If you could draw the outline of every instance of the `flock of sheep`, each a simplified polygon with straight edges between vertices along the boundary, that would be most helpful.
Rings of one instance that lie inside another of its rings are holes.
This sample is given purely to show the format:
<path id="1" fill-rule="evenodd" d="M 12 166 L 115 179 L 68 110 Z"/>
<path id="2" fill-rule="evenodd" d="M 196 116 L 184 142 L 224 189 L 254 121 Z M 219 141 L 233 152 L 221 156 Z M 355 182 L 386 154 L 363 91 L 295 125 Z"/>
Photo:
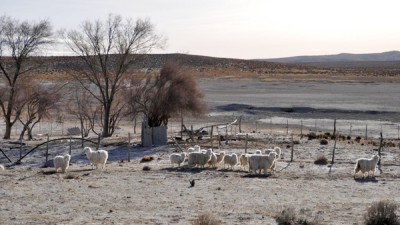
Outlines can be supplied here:
<path id="1" fill-rule="evenodd" d="M 219 164 L 223 162 L 225 168 L 226 165 L 233 170 L 234 166 L 239 165 L 242 169 L 248 167 L 249 173 L 256 173 L 261 174 L 262 170 L 265 175 L 270 170 L 272 174 L 276 169 L 276 164 L 281 156 L 281 150 L 278 146 L 273 149 L 266 149 L 263 155 L 261 150 L 257 150 L 254 154 L 242 154 L 239 156 L 235 153 L 227 154 L 223 151 L 217 153 L 212 150 L 213 149 L 203 150 L 197 145 L 188 149 L 187 153 L 184 152 L 171 154 L 169 158 L 172 165 L 178 164 L 179 168 L 186 159 L 189 168 L 197 166 L 203 168 L 207 165 L 214 168 Z M 375 175 L 376 166 L 380 158 L 377 154 L 370 158 L 363 158 L 357 159 L 353 177 L 356 178 L 356 174 L 360 172 L 362 173 L 362 177 L 365 178 L 365 175 L 370 176 L 370 171 L 374 177 Z M 108 158 L 108 152 L 105 150 L 93 150 L 89 147 L 85 147 L 84 151 L 92 168 L 96 167 L 97 170 L 99 165 L 104 169 Z M 62 171 L 64 174 L 68 169 L 71 157 L 68 153 L 67 155 L 59 155 L 54 158 L 54 167 L 56 172 Z M 3 165 L 0 165 L 0 171 L 4 171 L 5 169 Z"/>
<path id="2" fill-rule="evenodd" d="M 196 145 L 194 147 L 190 147 L 187 152 L 177 153 L 172 153 L 169 158 L 172 165 L 177 164 L 179 167 L 187 160 L 188 167 L 193 167 L 197 166 L 203 169 L 208 164 L 209 166 L 214 168 L 223 161 L 224 169 L 227 164 L 232 170 L 234 166 L 238 165 L 242 168 L 248 167 L 249 173 L 256 173 L 261 174 L 261 170 L 265 174 L 270 170 L 272 174 L 276 169 L 276 164 L 281 156 L 281 150 L 278 146 L 273 149 L 266 149 L 263 155 L 261 150 L 257 150 L 254 154 L 242 154 L 239 156 L 235 153 L 227 154 L 223 151 L 216 153 L 211 149 L 205 150 L 201 150 L 200 146 Z M 375 155 L 371 158 L 363 158 L 357 159 L 353 177 L 356 178 L 356 174 L 360 172 L 362 173 L 362 177 L 365 178 L 365 175 L 370 176 L 370 171 L 374 177 L 375 175 L 376 166 L 379 160 L 379 155 Z"/>
<path id="3" fill-rule="evenodd" d="M 266 149 L 263 155 L 261 150 L 257 150 L 254 154 L 242 154 L 239 156 L 235 153 L 227 154 L 223 151 L 216 153 L 211 149 L 205 150 L 201 150 L 200 146 L 196 145 L 194 147 L 190 147 L 187 152 L 178 153 L 174 153 L 170 155 L 170 161 L 172 165 L 177 164 L 180 166 L 187 158 L 187 163 L 188 167 L 193 167 L 197 166 L 203 169 L 207 164 L 211 167 L 215 168 L 219 164 L 223 162 L 225 169 L 226 165 L 233 170 L 234 166 L 239 165 L 243 168 L 248 167 L 250 173 L 254 172 L 255 173 L 261 174 L 262 170 L 265 175 L 269 171 L 274 172 L 276 168 L 276 163 L 280 158 L 281 154 L 281 150 L 278 146 L 273 149 Z"/>

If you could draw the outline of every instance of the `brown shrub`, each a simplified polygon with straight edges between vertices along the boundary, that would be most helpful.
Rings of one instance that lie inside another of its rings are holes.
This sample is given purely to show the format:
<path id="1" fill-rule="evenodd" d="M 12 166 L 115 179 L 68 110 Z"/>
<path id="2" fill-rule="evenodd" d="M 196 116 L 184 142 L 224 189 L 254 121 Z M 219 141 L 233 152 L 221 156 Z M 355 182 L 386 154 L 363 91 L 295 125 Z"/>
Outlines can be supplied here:
<path id="1" fill-rule="evenodd" d="M 397 215 L 396 216 L 397 205 L 396 203 L 388 201 L 389 200 L 381 200 L 383 201 L 376 202 L 371 205 L 368 209 L 367 212 L 364 217 L 366 225 L 379 225 L 383 224 L 388 225 L 399 225 L 400 223 L 400 222 Z"/>
<path id="2" fill-rule="evenodd" d="M 148 155 L 144 156 L 143 157 L 140 161 L 140 163 L 147 162 L 154 160 L 154 157 L 152 156 L 146 156 Z"/>
<path id="3" fill-rule="evenodd" d="M 198 215 L 197 219 L 192 222 L 192 225 L 217 225 L 221 224 L 219 220 L 218 220 L 212 215 L 208 213 L 204 213 L 199 215 Z"/>
<path id="4" fill-rule="evenodd" d="M 314 160 L 314 164 L 319 165 L 327 165 L 328 163 L 328 162 L 327 158 L 323 155 L 319 155 L 315 161 Z"/>

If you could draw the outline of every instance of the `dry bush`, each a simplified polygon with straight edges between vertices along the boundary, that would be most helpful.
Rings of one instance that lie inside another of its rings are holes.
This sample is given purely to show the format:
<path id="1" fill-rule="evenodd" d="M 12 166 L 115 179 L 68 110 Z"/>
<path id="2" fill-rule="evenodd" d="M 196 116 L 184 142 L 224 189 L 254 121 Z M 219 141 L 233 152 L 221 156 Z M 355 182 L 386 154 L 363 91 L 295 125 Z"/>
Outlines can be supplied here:
<path id="1" fill-rule="evenodd" d="M 321 222 L 315 221 L 308 221 L 307 219 L 303 218 L 297 218 L 297 215 L 294 208 L 290 207 L 285 209 L 277 216 L 276 217 L 276 221 L 278 225 L 314 225 L 321 224 Z"/>
<path id="2" fill-rule="evenodd" d="M 208 213 L 204 213 L 199 215 L 198 215 L 197 219 L 192 222 L 192 225 L 217 225 L 221 224 L 219 220 L 218 220 L 212 215 Z"/>
<path id="3" fill-rule="evenodd" d="M 381 200 L 383 201 L 376 202 L 371 205 L 368 209 L 367 212 L 364 217 L 366 225 L 382 225 L 380 224 L 389 225 L 399 225 L 400 223 L 400 222 L 396 213 L 397 208 L 397 204 L 388 200 Z"/>
<path id="4" fill-rule="evenodd" d="M 292 225 L 296 224 L 296 216 L 295 209 L 290 207 L 281 211 L 279 215 L 276 217 L 276 221 L 278 224 L 279 225 Z"/>
<path id="5" fill-rule="evenodd" d="M 314 164 L 319 165 L 324 165 L 328 164 L 328 159 L 324 156 L 326 155 L 319 155 L 315 161 L 314 160 Z"/>
<path id="6" fill-rule="evenodd" d="M 151 167 L 149 166 L 145 166 L 141 169 L 144 171 L 150 171 L 151 169 Z"/>
<path id="7" fill-rule="evenodd" d="M 320 145 L 327 145 L 328 143 L 329 142 L 325 139 L 321 139 L 320 141 Z"/>
<path id="8" fill-rule="evenodd" d="M 143 157 L 140 161 L 140 163 L 147 162 L 154 160 L 154 157 L 152 156 L 146 156 L 148 155 L 144 156 Z"/>
<path id="9" fill-rule="evenodd" d="M 312 132 L 308 133 L 310 134 L 307 134 L 308 140 L 312 140 L 317 138 L 317 137 L 316 133 Z"/>

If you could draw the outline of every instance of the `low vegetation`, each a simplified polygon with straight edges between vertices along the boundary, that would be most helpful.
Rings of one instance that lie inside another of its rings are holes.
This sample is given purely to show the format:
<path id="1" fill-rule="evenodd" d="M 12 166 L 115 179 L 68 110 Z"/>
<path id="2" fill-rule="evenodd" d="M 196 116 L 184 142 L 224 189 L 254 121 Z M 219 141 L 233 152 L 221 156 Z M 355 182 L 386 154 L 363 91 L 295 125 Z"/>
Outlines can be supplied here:
<path id="1" fill-rule="evenodd" d="M 397 207 L 398 207 L 396 203 L 387 200 L 383 200 L 374 203 L 368 208 L 367 212 L 364 217 L 365 219 L 365 224 L 368 225 L 399 225 L 400 221 L 397 215 L 396 214 Z"/>

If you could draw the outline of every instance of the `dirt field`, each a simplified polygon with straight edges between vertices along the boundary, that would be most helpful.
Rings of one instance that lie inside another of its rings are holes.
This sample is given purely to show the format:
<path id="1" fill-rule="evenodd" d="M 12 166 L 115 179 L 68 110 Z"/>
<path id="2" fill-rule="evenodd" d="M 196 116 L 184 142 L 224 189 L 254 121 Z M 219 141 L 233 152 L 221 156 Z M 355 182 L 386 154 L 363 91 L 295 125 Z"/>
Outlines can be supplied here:
<path id="1" fill-rule="evenodd" d="M 259 176 L 250 175 L 237 165 L 232 172 L 220 165 L 215 169 L 187 168 L 186 164 L 180 168 L 172 168 L 168 156 L 178 149 L 172 145 L 155 148 L 132 148 L 132 162 L 126 162 L 127 146 L 108 146 L 109 158 L 106 170 L 92 170 L 79 145 L 74 147 L 69 171 L 65 174 L 55 174 L 53 168 L 40 168 L 44 163 L 44 151 L 38 151 L 23 160 L 22 165 L 8 165 L 0 154 L 0 162 L 7 165 L 6 171 L 0 171 L 0 224 L 190 224 L 200 214 L 209 213 L 225 224 L 276 224 L 275 218 L 281 211 L 290 207 L 294 208 L 299 217 L 321 224 L 362 224 L 367 209 L 373 202 L 388 199 L 400 204 L 400 159 L 399 140 L 392 140 L 396 147 L 385 147 L 382 154 L 382 165 L 376 172 L 376 178 L 353 180 L 354 163 L 357 158 L 370 156 L 376 153 L 377 145 L 363 139 L 360 144 L 352 140 L 338 141 L 334 165 L 314 165 L 314 159 L 323 154 L 330 162 L 334 142 L 330 139 L 328 145 L 320 145 L 319 140 L 308 140 L 295 134 L 294 139 L 300 143 L 294 146 L 294 162 L 290 162 L 290 137 L 285 135 L 285 130 L 270 131 L 268 127 L 258 126 L 259 141 L 249 141 L 249 152 L 279 145 L 283 150 L 283 156 L 277 165 L 277 173 Z M 348 120 L 377 120 L 398 122 L 398 84 L 386 83 L 367 84 L 345 83 L 274 83 L 262 85 L 258 82 L 207 80 L 200 83 L 206 94 L 206 101 L 216 113 L 220 113 L 217 107 L 233 103 L 272 107 L 266 110 L 235 111 L 227 113 L 245 113 L 248 124 L 244 124 L 244 129 L 252 135 L 255 120 L 276 116 L 299 118 L 344 118 Z M 311 107 L 315 109 L 331 108 L 343 110 L 315 113 L 271 111 L 275 107 Z M 244 140 L 225 143 L 217 151 L 244 153 Z M 196 121 L 199 124 L 232 121 L 232 116 L 219 117 L 212 114 L 202 121 Z M 68 152 L 69 143 L 65 142 L 51 147 L 51 156 Z M 139 162 L 143 155 L 152 155 L 156 159 L 145 164 Z M 122 136 L 132 131 L 132 127 L 122 127 L 118 135 Z M 210 147 L 209 143 L 201 142 L 201 146 L 206 149 Z M 195 179 L 195 187 L 190 187 L 189 181 Z M 18 152 L 10 150 L 13 157 L 18 157 Z M 150 166 L 150 171 L 143 171 L 144 166 Z M 175 122 L 171 129 L 181 126 Z M 368 109 L 377 110 L 369 114 Z M 189 125 L 195 121 L 184 121 Z M 219 87 L 215 82 L 221 82 Z M 275 128 L 282 129 L 282 125 Z"/>
<path id="2" fill-rule="evenodd" d="M 180 168 L 172 168 L 168 156 L 175 148 L 166 146 L 153 149 L 138 148 L 133 150 L 134 161 L 122 162 L 113 157 L 104 171 L 91 169 L 83 155 L 78 153 L 73 156 L 72 165 L 66 174 L 55 174 L 53 168 L 42 169 L 37 166 L 19 166 L 10 168 L 0 174 L 0 224 L 190 224 L 199 214 L 210 213 L 224 224 L 275 224 L 275 217 L 282 210 L 292 206 L 301 218 L 305 218 L 309 221 L 315 220 L 319 224 L 361 224 L 367 207 L 377 200 L 387 199 L 400 203 L 399 191 L 400 179 L 399 147 L 385 148 L 382 157 L 382 166 L 376 172 L 376 178 L 355 180 L 352 175 L 355 158 L 376 154 L 372 145 L 338 141 L 334 167 L 314 165 L 313 161 L 320 155 L 324 155 L 330 160 L 334 142 L 330 140 L 327 146 L 320 145 L 318 140 L 309 140 L 305 138 L 295 137 L 299 142 L 295 147 L 294 162 L 290 163 L 290 149 L 286 145 L 288 137 L 282 136 L 274 136 L 274 143 L 257 147 L 261 149 L 278 145 L 283 148 L 283 156 L 277 166 L 277 171 L 274 175 L 260 176 L 250 175 L 237 166 L 232 170 L 224 169 L 222 164 L 216 169 L 209 168 L 203 169 L 194 168 L 189 169 L 186 164 Z M 223 145 L 219 151 L 243 153 L 243 141 L 233 141 L 227 145 Z M 119 147 L 108 147 L 110 155 L 120 155 L 127 150 Z M 156 159 L 147 163 L 139 163 L 142 155 L 153 155 Z M 195 178 L 195 186 L 191 188 L 189 182 Z M 143 166 L 149 166 L 151 170 L 143 172 Z M 256 148 L 250 148 L 248 152 L 254 152 Z"/>

